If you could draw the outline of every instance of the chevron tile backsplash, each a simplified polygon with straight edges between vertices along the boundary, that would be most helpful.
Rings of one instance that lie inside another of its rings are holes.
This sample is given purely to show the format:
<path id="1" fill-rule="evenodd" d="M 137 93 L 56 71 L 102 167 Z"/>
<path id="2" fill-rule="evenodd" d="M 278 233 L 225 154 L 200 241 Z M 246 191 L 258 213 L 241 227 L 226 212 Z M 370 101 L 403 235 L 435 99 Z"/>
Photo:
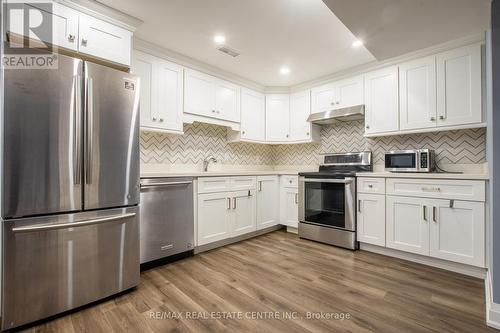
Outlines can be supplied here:
<path id="1" fill-rule="evenodd" d="M 344 122 L 322 127 L 321 136 L 321 143 L 315 144 L 281 146 L 274 151 L 275 155 L 274 160 L 275 165 L 308 165 L 321 163 L 320 154 L 329 153 L 361 151 L 373 151 L 373 164 L 383 164 L 385 151 L 425 148 L 436 150 L 436 162 L 446 164 L 478 164 L 486 162 L 486 128 L 451 131 L 371 138 L 364 138 L 364 121 L 360 121 Z"/>
<path id="2" fill-rule="evenodd" d="M 478 164 L 486 162 L 486 132 L 485 128 L 418 134 L 372 138 L 364 138 L 364 121 L 352 121 L 322 127 L 321 136 L 321 143 L 313 144 L 281 145 L 264 145 L 245 143 L 228 143 L 226 136 L 226 128 L 211 125 L 195 123 L 184 127 L 184 135 L 180 136 L 147 132 L 141 132 L 141 162 L 146 163 L 171 164 L 200 164 L 206 156 L 212 155 L 223 164 L 244 165 L 316 165 L 321 163 L 321 154 L 327 153 L 369 150 L 373 152 L 375 165 L 383 163 L 384 153 L 390 150 L 425 148 L 435 149 L 437 162 L 445 164 Z"/>
<path id="3" fill-rule="evenodd" d="M 141 132 L 140 142 L 141 148 L 141 162 L 146 163 L 171 164 L 197 164 L 202 163 L 207 156 L 212 155 L 222 164 L 245 165 L 273 165 L 273 146 L 245 143 L 229 143 L 226 138 L 227 132 L 225 127 L 196 123 L 191 125 L 184 125 L 184 136 L 147 132 Z"/>

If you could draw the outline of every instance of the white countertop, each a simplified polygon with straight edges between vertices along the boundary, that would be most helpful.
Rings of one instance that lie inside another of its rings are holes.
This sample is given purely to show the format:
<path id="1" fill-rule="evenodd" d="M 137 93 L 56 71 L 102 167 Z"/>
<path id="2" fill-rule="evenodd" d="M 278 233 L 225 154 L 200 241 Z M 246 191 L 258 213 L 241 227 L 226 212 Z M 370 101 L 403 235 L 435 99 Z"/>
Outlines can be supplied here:
<path id="1" fill-rule="evenodd" d="M 431 179 L 449 179 L 472 180 L 488 180 L 489 178 L 488 174 L 482 173 L 407 173 L 401 172 L 397 173 L 387 172 L 382 171 L 380 172 L 360 172 L 356 173 L 356 177 L 370 177 L 393 178 L 408 178 Z"/>
<path id="2" fill-rule="evenodd" d="M 239 171 L 219 171 L 199 172 L 195 171 L 191 172 L 149 172 L 141 173 L 141 178 L 159 178 L 182 177 L 213 177 L 236 176 L 247 176 L 270 175 L 298 175 L 298 171 L 289 170 L 285 171 L 274 170 L 264 171 L 255 170 L 245 171 L 237 170 Z"/>

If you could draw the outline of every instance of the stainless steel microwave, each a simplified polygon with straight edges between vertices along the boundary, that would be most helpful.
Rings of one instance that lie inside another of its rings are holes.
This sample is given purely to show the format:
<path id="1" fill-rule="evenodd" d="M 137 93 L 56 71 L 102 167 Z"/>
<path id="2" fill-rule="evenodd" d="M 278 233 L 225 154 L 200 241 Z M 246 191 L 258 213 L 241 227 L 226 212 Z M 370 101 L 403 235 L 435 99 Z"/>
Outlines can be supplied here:
<path id="1" fill-rule="evenodd" d="M 434 151 L 429 149 L 419 149 L 413 150 L 390 151 L 385 154 L 385 170 L 392 172 L 431 172 L 435 171 Z"/>

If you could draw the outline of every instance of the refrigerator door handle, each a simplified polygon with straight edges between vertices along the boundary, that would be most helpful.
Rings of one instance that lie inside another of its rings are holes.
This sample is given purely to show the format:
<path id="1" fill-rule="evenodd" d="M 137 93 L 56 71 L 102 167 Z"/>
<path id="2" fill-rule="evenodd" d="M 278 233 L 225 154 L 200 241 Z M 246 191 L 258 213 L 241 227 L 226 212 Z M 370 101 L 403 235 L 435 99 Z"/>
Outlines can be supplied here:
<path id="1" fill-rule="evenodd" d="M 86 110 L 87 123 L 86 126 L 87 130 L 86 143 L 87 154 L 86 167 L 86 184 L 92 184 L 92 171 L 93 139 L 93 81 L 91 77 L 87 77 L 87 87 Z"/>
<path id="2" fill-rule="evenodd" d="M 36 225 L 28 226 L 16 227 L 12 228 L 12 232 L 18 233 L 23 232 L 34 232 L 55 230 L 60 229 L 80 227 L 98 224 L 119 220 L 126 218 L 133 217 L 137 214 L 135 213 L 127 213 L 123 214 L 94 219 L 82 221 L 65 223 L 57 223 Z"/>
<path id="3" fill-rule="evenodd" d="M 81 77 L 77 74 L 73 79 L 73 98 L 74 110 L 73 115 L 74 119 L 73 126 L 74 124 L 73 143 L 73 155 L 74 184 L 78 186 L 81 182 L 81 86 L 80 88 Z"/>

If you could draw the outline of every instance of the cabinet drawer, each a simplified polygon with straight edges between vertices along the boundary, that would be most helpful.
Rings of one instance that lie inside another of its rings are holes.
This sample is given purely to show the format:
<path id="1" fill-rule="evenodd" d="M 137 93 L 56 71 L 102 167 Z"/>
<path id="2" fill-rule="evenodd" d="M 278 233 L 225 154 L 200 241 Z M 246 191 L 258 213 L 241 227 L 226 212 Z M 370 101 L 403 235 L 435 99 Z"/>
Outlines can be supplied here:
<path id="1" fill-rule="evenodd" d="M 253 177 L 249 176 L 250 177 L 238 177 L 230 178 L 230 187 L 231 191 L 247 190 L 251 190 L 256 188 L 256 178 L 254 175 Z"/>
<path id="2" fill-rule="evenodd" d="M 282 176 L 281 181 L 281 185 L 282 187 L 291 188 L 298 188 L 298 176 Z"/>
<path id="3" fill-rule="evenodd" d="M 361 178 L 357 178 L 357 192 L 362 193 L 368 193 L 385 194 L 385 180 L 386 179 L 382 178 L 381 178 L 359 177 Z"/>
<path id="4" fill-rule="evenodd" d="M 479 181 L 458 180 L 422 179 L 387 179 L 386 187 L 387 187 L 387 195 L 395 195 L 420 197 L 449 199 L 475 201 L 485 201 L 485 181 Z"/>
<path id="5" fill-rule="evenodd" d="M 198 193 L 212 193 L 228 191 L 230 190 L 230 178 L 226 177 L 207 177 L 203 178 L 198 178 Z"/>

